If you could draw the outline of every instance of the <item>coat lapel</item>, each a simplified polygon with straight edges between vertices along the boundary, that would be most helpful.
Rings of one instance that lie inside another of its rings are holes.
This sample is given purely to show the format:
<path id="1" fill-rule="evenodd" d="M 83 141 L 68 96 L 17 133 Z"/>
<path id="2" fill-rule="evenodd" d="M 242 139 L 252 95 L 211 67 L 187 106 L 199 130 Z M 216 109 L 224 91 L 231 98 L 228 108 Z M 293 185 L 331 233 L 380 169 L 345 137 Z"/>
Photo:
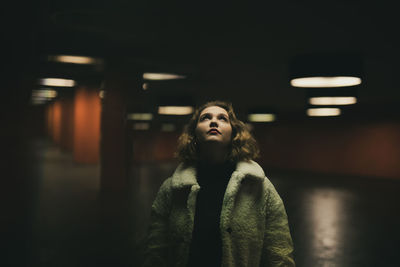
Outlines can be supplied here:
<path id="1" fill-rule="evenodd" d="M 262 183 L 264 179 L 265 175 L 262 169 L 256 162 L 252 161 L 247 162 L 243 161 L 238 163 L 236 169 L 233 173 L 229 182 L 224 196 L 222 208 L 221 213 L 220 222 L 221 234 L 224 230 L 228 230 L 232 216 L 231 215 L 234 208 L 236 197 L 241 185 L 245 179 L 253 179 Z"/>
<path id="2" fill-rule="evenodd" d="M 181 163 L 177 168 L 172 176 L 172 187 L 175 189 L 179 189 L 188 186 L 198 185 L 196 177 L 197 173 L 196 168 L 192 165 L 187 165 L 183 163 Z"/>
<path id="3" fill-rule="evenodd" d="M 244 179 L 254 179 L 262 183 L 264 179 L 265 175 L 261 167 L 255 161 L 242 161 L 237 163 L 236 168 L 229 181 L 224 195 L 222 208 L 221 211 L 220 223 L 221 231 L 229 227 L 232 212 L 234 207 L 236 196 Z M 186 187 L 190 187 L 191 189 L 189 195 L 188 194 L 187 206 L 191 219 L 194 219 L 195 206 L 197 194 L 200 189 L 196 176 L 197 175 L 196 168 L 192 165 L 188 165 L 181 163 L 177 168 L 172 177 L 172 187 L 175 189 L 180 189 Z"/>

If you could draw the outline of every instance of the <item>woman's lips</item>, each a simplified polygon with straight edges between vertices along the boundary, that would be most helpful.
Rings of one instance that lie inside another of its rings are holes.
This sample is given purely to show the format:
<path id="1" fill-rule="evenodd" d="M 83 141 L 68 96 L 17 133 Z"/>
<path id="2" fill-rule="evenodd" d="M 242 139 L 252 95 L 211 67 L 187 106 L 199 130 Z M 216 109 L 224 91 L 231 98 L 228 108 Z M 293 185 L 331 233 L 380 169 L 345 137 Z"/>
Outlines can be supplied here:
<path id="1" fill-rule="evenodd" d="M 208 133 L 216 133 L 220 134 L 220 132 L 216 129 L 212 129 L 207 132 Z"/>

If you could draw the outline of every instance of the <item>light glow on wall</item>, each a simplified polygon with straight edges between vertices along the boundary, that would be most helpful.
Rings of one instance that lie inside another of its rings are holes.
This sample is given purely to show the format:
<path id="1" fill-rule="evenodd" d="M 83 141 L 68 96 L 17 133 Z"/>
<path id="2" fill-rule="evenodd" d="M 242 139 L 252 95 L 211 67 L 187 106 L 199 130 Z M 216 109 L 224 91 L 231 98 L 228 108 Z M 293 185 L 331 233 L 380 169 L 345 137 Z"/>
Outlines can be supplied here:
<path id="1" fill-rule="evenodd" d="M 71 79 L 53 78 L 44 78 L 39 80 L 40 84 L 44 86 L 48 86 L 65 87 L 73 87 L 77 84 L 76 83 L 75 81 Z"/>
<path id="2" fill-rule="evenodd" d="M 173 74 L 169 73 L 144 73 L 143 75 L 143 79 L 146 80 L 168 80 L 179 79 L 183 79 L 186 77 L 182 75 Z"/>
<path id="3" fill-rule="evenodd" d="M 153 119 L 153 114 L 151 113 L 132 113 L 127 115 L 127 119 L 130 120 L 144 121 L 148 121 Z"/>
<path id="4" fill-rule="evenodd" d="M 357 103 L 357 98 L 355 97 L 312 97 L 309 99 L 309 103 L 312 105 L 349 105 Z"/>
<path id="5" fill-rule="evenodd" d="M 193 107 L 189 106 L 159 106 L 158 109 L 158 113 L 162 115 L 188 115 L 192 113 L 193 113 Z"/>
<path id="6" fill-rule="evenodd" d="M 341 110 L 338 108 L 310 108 L 308 109 L 307 110 L 307 115 L 310 116 L 319 116 L 317 117 L 324 116 L 338 116 L 341 114 Z"/>
<path id="7" fill-rule="evenodd" d="M 358 85 L 362 82 L 360 78 L 359 77 L 345 76 L 335 76 L 333 77 L 312 77 L 296 78 L 291 80 L 290 83 L 293 87 L 312 88 L 322 88 L 341 87 L 345 87 Z"/>
<path id="8" fill-rule="evenodd" d="M 259 113 L 255 114 L 249 114 L 248 116 L 248 120 L 251 122 L 272 122 L 276 120 L 276 118 L 275 114 L 265 113 Z"/>

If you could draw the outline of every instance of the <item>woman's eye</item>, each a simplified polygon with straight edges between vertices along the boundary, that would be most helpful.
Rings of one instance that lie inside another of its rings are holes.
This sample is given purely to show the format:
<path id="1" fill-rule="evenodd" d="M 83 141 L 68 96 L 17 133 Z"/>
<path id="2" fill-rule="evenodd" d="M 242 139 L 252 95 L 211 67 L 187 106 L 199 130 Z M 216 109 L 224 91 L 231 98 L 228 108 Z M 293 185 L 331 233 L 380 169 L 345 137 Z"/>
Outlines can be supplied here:
<path id="1" fill-rule="evenodd" d="M 220 119 L 224 121 L 228 121 L 229 120 L 225 117 L 220 117 Z"/>
<path id="2" fill-rule="evenodd" d="M 200 121 L 204 121 L 210 117 L 208 116 L 204 116 L 200 118 Z"/>

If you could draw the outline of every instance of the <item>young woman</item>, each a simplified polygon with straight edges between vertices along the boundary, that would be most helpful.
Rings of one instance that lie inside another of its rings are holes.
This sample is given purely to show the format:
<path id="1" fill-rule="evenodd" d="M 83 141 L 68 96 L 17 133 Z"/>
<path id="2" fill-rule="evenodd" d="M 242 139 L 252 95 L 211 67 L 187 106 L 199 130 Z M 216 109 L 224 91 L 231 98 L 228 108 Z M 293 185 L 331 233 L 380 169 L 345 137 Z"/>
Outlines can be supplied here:
<path id="1" fill-rule="evenodd" d="M 248 267 L 269 266 L 295 266 L 292 255 L 293 247 L 286 214 L 282 201 L 271 182 L 267 179 L 261 167 L 253 159 L 258 155 L 258 149 L 254 139 L 241 121 L 237 119 L 232 107 L 228 102 L 214 101 L 205 104 L 197 109 L 179 139 L 177 154 L 181 162 L 174 174 L 163 183 L 153 203 L 144 266 L 179 266 L 183 267 L 208 266 L 244 266 Z"/>

